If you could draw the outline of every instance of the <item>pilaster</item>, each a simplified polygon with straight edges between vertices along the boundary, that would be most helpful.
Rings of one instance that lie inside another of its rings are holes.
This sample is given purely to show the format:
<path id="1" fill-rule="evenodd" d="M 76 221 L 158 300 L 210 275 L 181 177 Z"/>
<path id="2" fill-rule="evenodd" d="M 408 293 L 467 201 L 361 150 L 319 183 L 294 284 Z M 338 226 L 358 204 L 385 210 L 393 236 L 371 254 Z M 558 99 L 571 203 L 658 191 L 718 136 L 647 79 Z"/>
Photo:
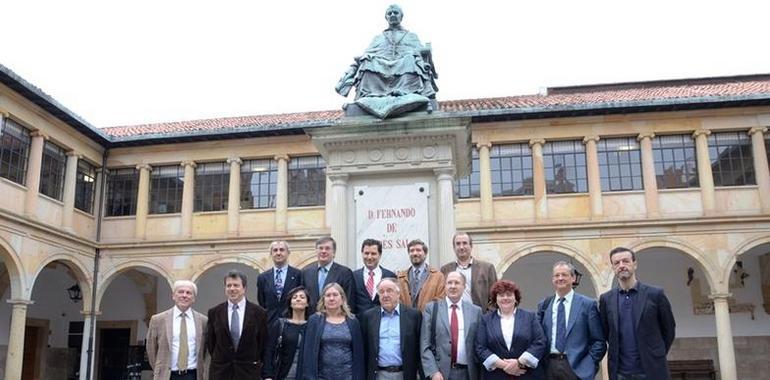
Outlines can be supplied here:
<path id="1" fill-rule="evenodd" d="M 597 143 L 601 138 L 598 136 L 587 136 L 582 140 L 586 147 L 586 157 L 589 195 L 589 199 L 591 207 L 591 218 L 600 218 L 603 214 L 603 207 L 602 194 L 598 156 Z"/>
<path id="2" fill-rule="evenodd" d="M 61 224 L 65 230 L 72 232 L 76 186 L 77 168 L 78 161 L 81 157 L 76 151 L 69 151 L 67 155 L 63 193 L 63 208 Z"/>
<path id="3" fill-rule="evenodd" d="M 289 156 L 286 154 L 279 154 L 274 157 L 277 163 L 277 178 L 275 200 L 275 232 L 285 234 L 287 231 L 288 215 L 288 166 Z"/>
<path id="4" fill-rule="evenodd" d="M 645 193 L 645 202 L 648 218 L 656 218 L 660 216 L 659 201 L 656 176 L 652 145 L 652 139 L 656 134 L 649 132 L 638 134 L 637 141 L 640 142 L 641 149 L 642 171 L 644 191 Z"/>
<path id="5" fill-rule="evenodd" d="M 770 169 L 768 165 L 767 153 L 764 141 L 764 134 L 768 132 L 768 127 L 754 127 L 749 130 L 748 134 L 751 136 L 754 167 L 755 171 L 755 177 L 757 182 L 759 193 L 759 198 L 762 212 L 766 214 L 770 213 Z"/>
<path id="6" fill-rule="evenodd" d="M 481 218 L 482 222 L 490 222 L 494 220 L 494 213 L 492 187 L 491 165 L 490 158 L 490 151 L 492 144 L 488 142 L 477 144 L 479 157 L 479 176 L 480 182 L 479 186 L 480 196 Z"/>
<path id="7" fill-rule="evenodd" d="M 195 169 L 198 165 L 193 161 L 183 161 L 181 165 L 184 171 L 183 186 L 183 192 L 181 210 L 181 223 L 180 234 L 182 238 L 192 237 L 192 230 L 194 206 L 195 176 Z"/>
<path id="8" fill-rule="evenodd" d="M 151 166 L 147 164 L 141 164 L 136 167 L 139 172 L 139 181 L 136 200 L 137 201 L 136 210 L 135 237 L 138 239 L 146 239 L 146 227 L 149 205 L 149 196 L 150 174 L 152 170 Z"/>
<path id="9" fill-rule="evenodd" d="M 39 195 L 40 177 L 44 144 L 49 137 L 38 130 L 31 133 L 31 142 L 27 170 L 26 183 L 27 191 L 25 199 L 25 215 L 31 218 L 37 219 L 37 207 Z"/>
<path id="10" fill-rule="evenodd" d="M 242 161 L 239 157 L 229 157 L 227 162 L 230 166 L 230 173 L 228 197 L 227 219 L 228 223 L 227 230 L 229 236 L 237 236 L 239 233 L 239 222 L 240 200 L 240 183 L 241 178 L 240 169 Z"/>
<path id="11" fill-rule="evenodd" d="M 715 211 L 715 192 L 712 172 L 708 149 L 708 137 L 712 132 L 709 130 L 702 129 L 694 131 L 693 138 L 695 139 L 697 162 L 699 180 L 701 192 L 702 207 L 704 215 L 712 215 Z"/>
<path id="12" fill-rule="evenodd" d="M 529 141 L 531 149 L 533 164 L 533 184 L 535 208 L 535 220 L 543 220 L 548 218 L 548 209 L 546 189 L 546 184 L 544 164 L 543 153 L 543 146 L 545 143 L 545 139 L 533 139 Z"/>

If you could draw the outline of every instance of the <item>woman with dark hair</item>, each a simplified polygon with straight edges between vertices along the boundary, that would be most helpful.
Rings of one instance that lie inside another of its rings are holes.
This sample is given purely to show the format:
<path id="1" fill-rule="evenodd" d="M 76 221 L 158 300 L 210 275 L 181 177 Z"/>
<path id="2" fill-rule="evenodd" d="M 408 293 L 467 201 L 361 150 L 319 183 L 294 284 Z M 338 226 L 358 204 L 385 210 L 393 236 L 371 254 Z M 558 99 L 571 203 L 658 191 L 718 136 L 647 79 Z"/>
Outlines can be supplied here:
<path id="1" fill-rule="evenodd" d="M 486 370 L 482 374 L 482 379 L 506 380 L 517 379 L 524 380 L 544 378 L 542 371 L 537 369 L 538 363 L 544 354 L 546 349 L 545 337 L 542 328 L 538 322 L 535 313 L 521 309 L 517 307 L 521 300 L 521 293 L 518 287 L 514 282 L 507 280 L 499 280 L 490 288 L 490 296 L 495 307 L 481 318 L 476 335 L 476 353 Z"/>
<path id="2" fill-rule="evenodd" d="M 310 314 L 307 290 L 302 286 L 298 286 L 290 291 L 287 296 L 287 309 L 283 317 L 276 320 L 270 325 L 269 340 L 266 350 L 262 377 L 266 380 L 294 380 L 296 375 L 297 361 L 297 354 L 300 348 L 306 322 Z"/>
<path id="3" fill-rule="evenodd" d="M 352 315 L 346 299 L 346 295 L 342 287 L 336 283 L 329 283 L 324 287 L 317 308 L 319 312 L 310 317 L 308 321 L 297 367 L 297 379 L 306 380 L 330 380 L 365 379 L 364 363 L 365 363 L 362 333 L 358 322 Z"/>

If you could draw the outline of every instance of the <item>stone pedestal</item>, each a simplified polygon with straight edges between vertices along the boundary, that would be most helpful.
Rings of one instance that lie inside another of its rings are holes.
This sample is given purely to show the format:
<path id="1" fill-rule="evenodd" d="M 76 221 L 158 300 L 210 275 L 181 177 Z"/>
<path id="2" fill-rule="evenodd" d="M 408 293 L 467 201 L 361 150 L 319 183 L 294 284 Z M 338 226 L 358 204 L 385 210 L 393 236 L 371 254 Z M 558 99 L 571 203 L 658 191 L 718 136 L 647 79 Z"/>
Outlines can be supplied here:
<path id="1" fill-rule="evenodd" d="M 404 233 L 383 248 L 382 265 L 392 270 L 402 270 L 403 263 L 395 267 L 389 263 L 402 262 L 407 253 L 404 239 L 422 239 L 429 247 L 428 261 L 436 267 L 455 258 L 451 246 L 451 238 L 454 231 L 454 180 L 469 173 L 471 153 L 469 118 L 450 117 L 435 113 L 431 115 L 418 114 L 382 121 L 369 117 L 351 117 L 343 119 L 337 126 L 305 130 L 327 163 L 327 176 L 332 180 L 332 195 L 327 210 L 331 210 L 330 229 L 338 245 L 336 260 L 351 267 L 360 267 L 360 243 L 364 238 L 387 239 L 397 233 Z M 407 203 L 406 197 L 424 197 L 427 191 L 427 214 L 416 213 L 418 219 L 409 221 L 426 227 L 427 236 L 411 236 L 408 231 L 400 230 L 399 217 L 410 217 L 410 211 L 399 206 Z M 396 190 L 373 206 L 370 202 L 365 205 L 357 191 L 363 194 L 367 190 L 404 189 L 410 186 L 418 186 L 420 195 Z M 365 232 L 356 229 L 363 223 L 361 215 L 374 215 L 392 218 L 381 231 L 370 226 Z M 371 207 L 362 213 L 361 207 Z M 394 260 L 396 254 L 402 260 Z"/>

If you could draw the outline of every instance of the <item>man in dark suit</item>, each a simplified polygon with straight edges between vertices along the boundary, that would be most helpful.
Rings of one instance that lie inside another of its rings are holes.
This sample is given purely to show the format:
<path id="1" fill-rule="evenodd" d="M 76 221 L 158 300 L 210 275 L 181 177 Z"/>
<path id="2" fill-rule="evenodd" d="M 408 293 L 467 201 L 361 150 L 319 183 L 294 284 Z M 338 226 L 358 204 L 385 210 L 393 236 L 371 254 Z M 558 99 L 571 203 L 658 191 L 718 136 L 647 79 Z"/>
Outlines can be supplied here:
<path id="1" fill-rule="evenodd" d="M 227 301 L 210 309 L 208 313 L 208 322 L 205 341 L 207 349 L 211 356 L 209 375 L 211 380 L 248 380 L 261 379 L 262 358 L 264 349 L 264 343 L 267 338 L 267 315 L 263 308 L 246 300 L 245 296 L 247 283 L 247 278 L 243 273 L 235 270 L 228 272 L 224 280 Z"/>
<path id="2" fill-rule="evenodd" d="M 266 309 L 269 325 L 275 320 L 283 315 L 287 308 L 287 304 L 286 295 L 293 289 L 298 286 L 302 285 L 302 276 L 300 270 L 288 265 L 288 258 L 290 254 L 289 244 L 285 241 L 275 241 L 270 244 L 270 254 L 274 264 L 273 268 L 260 274 L 257 280 L 257 295 L 259 305 Z"/>
<path id="3" fill-rule="evenodd" d="M 353 274 L 349 268 L 333 261 L 336 253 L 336 243 L 334 239 L 328 236 L 319 238 L 315 243 L 315 246 L 318 262 L 305 267 L 302 271 L 302 281 L 308 292 L 309 296 L 310 311 L 315 311 L 318 302 L 320 298 L 320 292 L 326 284 L 337 282 L 344 290 L 352 313 L 356 313 L 356 309 L 354 293 Z"/>
<path id="4" fill-rule="evenodd" d="M 374 239 L 365 239 L 362 244 L 361 250 L 364 266 L 353 272 L 355 289 L 355 298 L 356 312 L 358 316 L 367 310 L 371 308 L 380 306 L 379 296 L 375 286 L 384 278 L 396 278 L 395 273 L 379 265 L 382 253 L 382 243 Z"/>
<path id="5" fill-rule="evenodd" d="M 675 338 L 675 322 L 670 303 L 664 293 L 663 289 L 641 283 L 637 279 L 635 273 L 637 266 L 634 252 L 627 248 L 619 247 L 610 251 L 610 261 L 618 282 L 618 287 L 600 295 L 600 316 L 609 346 L 608 363 L 610 380 L 663 380 L 670 379 L 666 356 Z"/>
<path id="6" fill-rule="evenodd" d="M 421 320 L 420 312 L 403 304 L 399 304 L 400 290 L 396 280 L 392 278 L 384 278 L 379 283 L 377 290 L 382 307 L 371 308 L 363 313 L 361 317 L 361 324 L 366 362 L 366 380 L 415 380 L 423 378 L 419 357 L 419 344 Z"/>
<path id="7" fill-rule="evenodd" d="M 596 301 L 574 291 L 573 286 L 575 279 L 575 266 L 565 261 L 558 261 L 552 267 L 552 283 L 556 294 L 541 301 L 538 306 L 538 318 L 545 334 L 547 350 L 542 362 L 549 380 L 593 380 L 606 351 L 606 344 Z"/>
<path id="8" fill-rule="evenodd" d="M 492 264 L 473 257 L 472 254 L 473 244 L 471 236 L 464 232 L 457 232 L 453 237 L 453 246 L 457 261 L 448 263 L 441 267 L 441 272 L 445 275 L 453 271 L 457 271 L 463 274 L 468 282 L 464 292 L 463 298 L 468 301 L 481 307 L 483 313 L 487 312 L 489 300 L 489 289 L 497 280 L 497 276 L 495 268 Z"/>

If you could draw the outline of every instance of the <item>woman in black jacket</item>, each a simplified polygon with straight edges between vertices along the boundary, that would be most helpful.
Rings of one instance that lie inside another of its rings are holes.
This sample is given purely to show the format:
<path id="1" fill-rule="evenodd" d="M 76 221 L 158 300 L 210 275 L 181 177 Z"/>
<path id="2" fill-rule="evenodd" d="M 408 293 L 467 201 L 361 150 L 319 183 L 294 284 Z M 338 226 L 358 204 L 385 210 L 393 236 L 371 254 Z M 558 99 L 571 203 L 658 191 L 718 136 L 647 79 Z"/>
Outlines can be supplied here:
<path id="1" fill-rule="evenodd" d="M 262 377 L 266 380 L 295 380 L 298 353 L 304 333 L 305 325 L 310 313 L 307 292 L 302 285 L 291 290 L 287 297 L 288 306 L 285 315 L 272 323 L 269 330 L 269 343 L 266 350 Z"/>

